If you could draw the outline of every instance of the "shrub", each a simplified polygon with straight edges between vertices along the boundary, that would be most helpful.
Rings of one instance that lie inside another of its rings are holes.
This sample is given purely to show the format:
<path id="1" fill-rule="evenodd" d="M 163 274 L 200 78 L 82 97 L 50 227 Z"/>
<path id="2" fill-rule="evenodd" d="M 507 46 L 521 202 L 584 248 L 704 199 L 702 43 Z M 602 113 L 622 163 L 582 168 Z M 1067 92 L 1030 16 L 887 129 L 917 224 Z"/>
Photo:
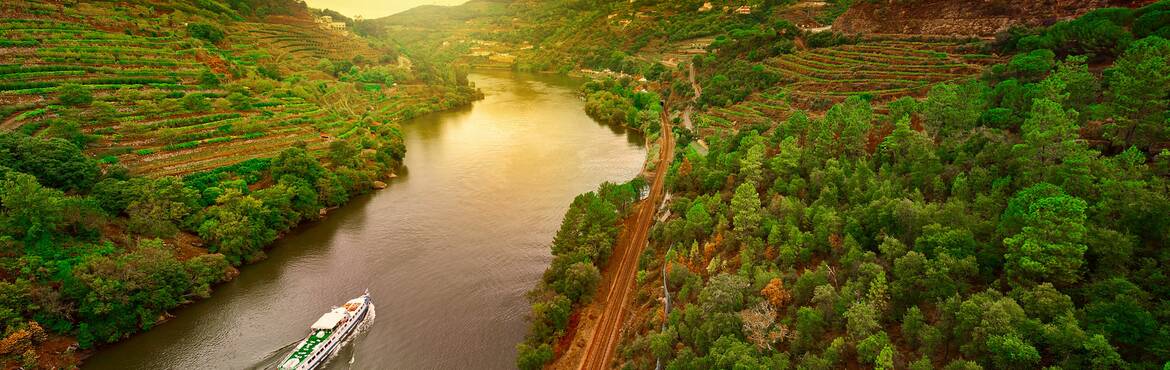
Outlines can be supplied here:
<path id="1" fill-rule="evenodd" d="M 216 74 L 209 70 L 204 70 L 200 75 L 199 80 L 201 86 L 208 87 L 216 87 L 220 85 L 220 80 Z"/>
<path id="2" fill-rule="evenodd" d="M 89 88 L 76 84 L 65 84 L 60 87 L 59 92 L 59 99 L 62 104 L 69 106 L 89 106 L 93 101 L 93 97 Z"/>
<path id="3" fill-rule="evenodd" d="M 187 27 L 188 34 L 192 37 L 208 41 L 214 44 L 223 40 L 226 35 L 223 31 L 216 27 L 209 24 L 201 23 L 191 23 Z"/>
<path id="4" fill-rule="evenodd" d="M 1154 11 L 1146 14 L 1137 19 L 1133 25 L 1133 34 L 1138 38 L 1144 38 L 1144 37 L 1157 34 L 1166 37 L 1166 33 L 1170 33 L 1170 11 Z"/>
<path id="5" fill-rule="evenodd" d="M 1012 74 L 1022 81 L 1031 82 L 1038 81 L 1044 78 L 1055 65 L 1055 55 L 1052 50 L 1041 49 L 1024 54 L 1017 55 L 1009 62 L 1008 67 Z"/>
<path id="6" fill-rule="evenodd" d="M 210 109 L 210 104 L 204 96 L 200 94 L 189 94 L 182 99 L 183 107 L 189 111 L 195 112 L 199 112 L 204 111 Z"/>
<path id="7" fill-rule="evenodd" d="M 543 368 L 544 364 L 550 361 L 553 356 L 552 348 L 547 344 L 542 344 L 537 347 L 533 347 L 526 344 L 519 344 L 517 347 L 517 366 L 522 370 L 538 370 Z"/>

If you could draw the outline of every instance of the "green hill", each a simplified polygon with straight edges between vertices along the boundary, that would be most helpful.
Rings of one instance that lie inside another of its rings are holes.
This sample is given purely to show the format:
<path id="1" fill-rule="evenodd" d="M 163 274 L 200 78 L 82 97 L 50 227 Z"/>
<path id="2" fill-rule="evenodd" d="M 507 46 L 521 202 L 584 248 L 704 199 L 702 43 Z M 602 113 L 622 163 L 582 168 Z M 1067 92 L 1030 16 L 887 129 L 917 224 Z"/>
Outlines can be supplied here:
<path id="1" fill-rule="evenodd" d="M 422 114 L 468 104 L 480 95 L 450 66 L 402 53 L 384 42 L 345 30 L 325 30 L 314 21 L 319 12 L 293 0 L 247 1 L 61 2 L 16 0 L 0 4 L 0 209 L 0 319 L 5 327 L 0 355 L 4 367 L 70 367 L 79 352 L 66 349 L 75 338 L 83 350 L 120 339 L 158 323 L 169 309 L 209 294 L 211 285 L 232 278 L 238 265 L 264 257 L 263 249 L 281 234 L 302 221 L 320 218 L 322 209 L 342 204 L 394 171 L 406 153 L 398 123 Z"/>

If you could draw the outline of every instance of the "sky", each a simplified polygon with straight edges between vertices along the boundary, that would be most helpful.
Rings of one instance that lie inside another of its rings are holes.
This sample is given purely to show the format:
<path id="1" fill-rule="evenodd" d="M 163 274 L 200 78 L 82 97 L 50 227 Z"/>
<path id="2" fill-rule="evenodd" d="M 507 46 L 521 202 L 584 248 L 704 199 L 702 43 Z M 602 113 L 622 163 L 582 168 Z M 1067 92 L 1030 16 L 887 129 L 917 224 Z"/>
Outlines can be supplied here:
<path id="1" fill-rule="evenodd" d="M 307 0 L 308 5 L 313 8 L 322 9 L 326 8 L 334 10 L 350 17 L 360 15 L 367 19 L 380 18 L 422 5 L 458 5 L 468 0 Z"/>

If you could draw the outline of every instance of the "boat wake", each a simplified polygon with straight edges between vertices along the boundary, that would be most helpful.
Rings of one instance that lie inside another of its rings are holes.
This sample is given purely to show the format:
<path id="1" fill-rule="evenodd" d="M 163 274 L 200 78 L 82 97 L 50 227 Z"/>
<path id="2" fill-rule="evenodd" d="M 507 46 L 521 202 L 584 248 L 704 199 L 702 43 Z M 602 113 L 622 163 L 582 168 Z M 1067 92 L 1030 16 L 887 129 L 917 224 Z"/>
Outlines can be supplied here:
<path id="1" fill-rule="evenodd" d="M 356 349 L 349 346 L 351 342 L 365 335 L 371 326 L 376 314 L 375 306 L 373 302 L 369 302 L 369 310 L 366 316 L 360 324 L 355 328 L 353 333 L 341 343 L 340 350 L 336 351 L 332 356 L 323 363 L 323 367 L 327 366 L 336 356 L 348 350 L 350 354 L 350 358 L 347 364 L 347 368 L 352 368 L 356 360 Z"/>
<path id="2" fill-rule="evenodd" d="M 277 367 L 279 363 L 295 346 L 299 344 L 300 340 L 298 339 L 268 353 L 261 359 L 262 360 L 246 369 L 253 370 L 272 369 Z"/>

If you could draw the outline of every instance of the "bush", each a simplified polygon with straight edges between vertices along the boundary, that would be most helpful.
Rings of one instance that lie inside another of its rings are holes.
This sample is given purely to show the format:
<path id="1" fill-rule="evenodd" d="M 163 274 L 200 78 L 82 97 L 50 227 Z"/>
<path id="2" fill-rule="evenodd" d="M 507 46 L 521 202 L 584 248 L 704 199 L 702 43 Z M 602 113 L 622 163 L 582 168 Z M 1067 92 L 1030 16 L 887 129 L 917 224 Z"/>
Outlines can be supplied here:
<path id="1" fill-rule="evenodd" d="M 217 87 L 221 84 L 219 78 L 216 74 L 209 70 L 204 70 L 200 75 L 200 85 L 204 87 Z"/>
<path id="2" fill-rule="evenodd" d="M 183 107 L 189 111 L 194 112 L 199 112 L 207 110 L 211 107 L 206 97 L 200 94 L 189 94 L 182 99 Z"/>
<path id="3" fill-rule="evenodd" d="M 517 365 L 520 370 L 538 370 L 543 368 L 544 364 L 552 360 L 553 354 L 551 347 L 547 344 L 542 344 L 537 347 L 532 347 L 526 344 L 519 344 L 517 347 Z"/>
<path id="4" fill-rule="evenodd" d="M 592 295 L 600 282 L 601 278 L 599 269 L 590 262 L 577 262 L 569 267 L 566 271 L 562 279 L 554 282 L 554 286 L 557 291 L 566 296 L 574 302 L 587 301 Z"/>
<path id="5" fill-rule="evenodd" d="M 62 104 L 69 106 L 87 106 L 91 104 L 94 99 L 89 88 L 76 84 L 67 84 L 61 86 L 59 90 L 59 99 Z"/>
<path id="6" fill-rule="evenodd" d="M 809 48 L 819 48 L 832 47 L 841 45 L 854 44 L 858 42 L 858 38 L 851 37 L 841 33 L 833 32 L 820 32 L 810 34 L 805 37 L 805 41 Z"/>
<path id="7" fill-rule="evenodd" d="M 237 92 L 233 92 L 226 97 L 232 108 L 238 110 L 249 110 L 253 108 L 255 99 L 243 94 Z"/>
<path id="8" fill-rule="evenodd" d="M 1155 11 L 1146 14 L 1137 19 L 1133 25 L 1133 34 L 1138 38 L 1143 38 L 1154 34 L 1165 36 L 1168 32 L 1170 25 L 1170 11 Z"/>
<path id="9" fill-rule="evenodd" d="M 1055 65 L 1055 52 L 1045 49 L 1040 49 L 1028 53 L 1015 56 L 1008 64 L 1009 71 L 1017 78 L 1022 81 L 1029 82 L 1034 82 L 1043 79 Z"/>
<path id="10" fill-rule="evenodd" d="M 214 44 L 218 43 L 223 40 L 226 35 L 223 31 L 216 27 L 209 24 L 201 23 L 192 23 L 187 26 L 188 34 L 192 37 L 199 39 L 205 40 Z"/>

